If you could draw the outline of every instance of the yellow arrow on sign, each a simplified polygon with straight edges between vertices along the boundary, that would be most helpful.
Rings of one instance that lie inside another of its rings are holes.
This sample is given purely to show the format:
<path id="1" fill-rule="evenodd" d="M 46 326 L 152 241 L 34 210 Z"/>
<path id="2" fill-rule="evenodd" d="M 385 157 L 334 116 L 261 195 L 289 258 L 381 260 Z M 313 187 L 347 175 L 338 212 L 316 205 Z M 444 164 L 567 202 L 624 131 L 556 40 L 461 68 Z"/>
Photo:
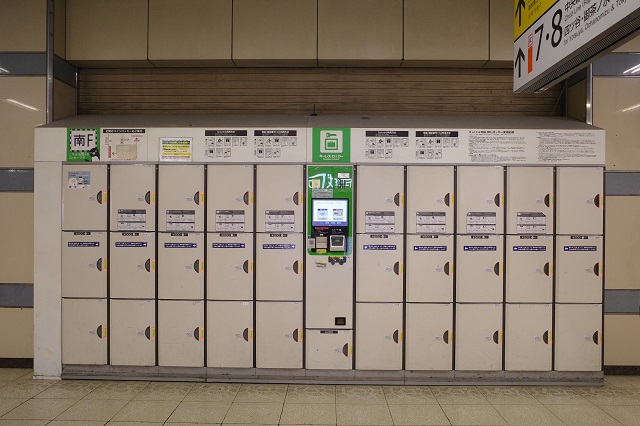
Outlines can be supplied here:
<path id="1" fill-rule="evenodd" d="M 514 41 L 518 39 L 521 35 L 555 4 L 560 0 L 514 0 Z"/>

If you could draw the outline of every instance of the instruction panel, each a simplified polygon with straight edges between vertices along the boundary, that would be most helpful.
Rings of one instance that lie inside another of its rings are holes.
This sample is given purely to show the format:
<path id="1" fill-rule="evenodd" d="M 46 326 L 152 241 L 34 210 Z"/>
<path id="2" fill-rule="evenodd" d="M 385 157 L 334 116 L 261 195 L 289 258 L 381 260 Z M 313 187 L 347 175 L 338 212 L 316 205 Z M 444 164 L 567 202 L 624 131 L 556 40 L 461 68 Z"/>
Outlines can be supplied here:
<path id="1" fill-rule="evenodd" d="M 108 128 L 102 129 L 102 139 L 107 149 L 107 158 L 112 161 L 129 161 L 146 160 L 147 142 L 147 134 L 145 129 Z"/>

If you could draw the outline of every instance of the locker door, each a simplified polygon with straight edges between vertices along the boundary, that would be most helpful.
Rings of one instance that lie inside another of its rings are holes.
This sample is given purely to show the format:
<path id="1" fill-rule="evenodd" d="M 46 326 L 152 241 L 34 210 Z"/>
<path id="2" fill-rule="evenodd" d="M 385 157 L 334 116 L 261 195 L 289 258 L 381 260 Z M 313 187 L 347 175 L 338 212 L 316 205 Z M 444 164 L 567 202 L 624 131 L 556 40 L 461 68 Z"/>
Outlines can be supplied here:
<path id="1" fill-rule="evenodd" d="M 155 366 L 155 345 L 156 337 L 155 314 L 155 300 L 110 300 L 110 359 L 111 365 Z"/>
<path id="2" fill-rule="evenodd" d="M 62 364 L 78 364 L 105 365 L 107 361 L 107 299 L 62 299 Z"/>
<path id="3" fill-rule="evenodd" d="M 256 368 L 302 368 L 302 325 L 303 321 L 302 314 L 302 302 L 257 302 L 256 311 Z"/>
<path id="4" fill-rule="evenodd" d="M 103 298 L 107 297 L 107 232 L 62 232 L 62 297 Z"/>
<path id="5" fill-rule="evenodd" d="M 556 304 L 555 329 L 555 370 L 560 371 L 601 371 L 602 319 L 602 305 L 598 304 Z"/>
<path id="6" fill-rule="evenodd" d="M 256 300 L 285 301 L 298 301 L 302 300 L 303 239 L 302 234 L 256 234 L 257 250 L 256 269 Z"/>
<path id="7" fill-rule="evenodd" d="M 402 369 L 403 312 L 401 303 L 357 303 L 356 310 L 356 325 L 357 329 L 355 350 L 356 356 L 356 370 L 398 370 Z"/>
<path id="8" fill-rule="evenodd" d="M 404 166 L 357 166 L 357 210 L 356 233 L 403 233 L 404 221 L 403 213 L 404 207 Z"/>
<path id="9" fill-rule="evenodd" d="M 350 370 L 352 367 L 352 330 L 311 330 L 307 329 L 306 336 L 306 369 L 319 369 Z"/>
<path id="10" fill-rule="evenodd" d="M 353 294 L 354 286 L 353 277 L 354 259 L 352 255 L 345 256 L 345 262 L 341 264 L 337 262 L 330 263 L 326 257 L 310 255 L 306 253 L 306 260 L 311 269 L 307 271 L 305 300 L 306 304 L 306 328 L 334 328 L 351 329 L 353 325 Z"/>
<path id="11" fill-rule="evenodd" d="M 254 182 L 253 165 L 209 165 L 207 171 L 207 200 L 208 232 L 253 232 Z"/>
<path id="12" fill-rule="evenodd" d="M 204 299 L 204 233 L 158 233 L 158 299 Z"/>
<path id="13" fill-rule="evenodd" d="M 506 265 L 506 301 L 512 303 L 551 303 L 553 295 L 553 236 L 519 236 L 507 235 Z"/>
<path id="14" fill-rule="evenodd" d="M 155 165 L 112 165 L 110 179 L 111 208 L 110 213 L 110 231 L 155 231 Z"/>
<path id="15" fill-rule="evenodd" d="M 159 213 L 158 224 L 158 229 L 162 231 L 185 232 L 204 232 L 204 204 L 205 200 L 204 191 L 204 165 L 159 165 L 158 192 L 158 209 Z"/>
<path id="16" fill-rule="evenodd" d="M 437 302 L 448 303 L 453 301 L 453 280 L 454 264 L 453 259 L 454 237 L 450 235 L 407 235 L 406 296 L 407 302 Z"/>
<path id="17" fill-rule="evenodd" d="M 502 370 L 502 304 L 457 304 L 455 341 L 456 345 L 456 370 Z"/>
<path id="18" fill-rule="evenodd" d="M 502 166 L 459 166 L 458 171 L 457 202 L 458 232 L 462 234 L 503 234 L 504 176 Z"/>
<path id="19" fill-rule="evenodd" d="M 536 371 L 550 371 L 552 367 L 552 304 L 506 304 L 505 327 L 505 370 Z"/>
<path id="20" fill-rule="evenodd" d="M 456 264 L 457 284 L 457 290 L 456 297 L 458 302 L 502 302 L 503 298 L 503 235 L 476 236 L 458 235 L 457 240 L 457 260 Z"/>
<path id="21" fill-rule="evenodd" d="M 253 234 L 247 233 L 232 233 L 228 234 L 208 234 L 207 238 L 207 299 L 212 300 L 253 300 L 253 270 L 254 266 L 253 253 Z"/>
<path id="22" fill-rule="evenodd" d="M 217 301 L 215 302 L 207 302 L 207 367 L 240 368 L 253 368 L 253 302 L 247 301 Z"/>
<path id="23" fill-rule="evenodd" d="M 604 203 L 603 192 L 603 168 L 597 167 L 557 167 L 557 226 L 556 233 L 561 234 L 603 234 L 603 208 Z"/>
<path id="24" fill-rule="evenodd" d="M 63 219 L 62 230 L 107 230 L 107 165 L 68 164 L 63 164 Z"/>
<path id="25" fill-rule="evenodd" d="M 553 204 L 554 200 L 553 185 L 553 167 L 507 167 L 507 234 L 553 234 Z"/>
<path id="26" fill-rule="evenodd" d="M 303 167 L 299 165 L 258 165 L 257 170 L 256 206 L 257 224 L 257 232 L 302 232 L 303 226 L 303 197 L 304 191 Z"/>
<path id="27" fill-rule="evenodd" d="M 155 235 L 151 233 L 128 233 L 111 233 L 110 252 L 110 298 L 126 298 L 149 299 L 155 298 Z"/>
<path id="28" fill-rule="evenodd" d="M 453 234 L 454 176 L 454 166 L 407 166 L 407 205 L 408 233 Z"/>
<path id="29" fill-rule="evenodd" d="M 556 303 L 602 303 L 602 268 L 602 252 L 603 236 L 556 236 L 556 253 L 557 257 L 556 268 Z"/>
<path id="30" fill-rule="evenodd" d="M 204 301 L 164 301 L 160 300 L 158 304 L 158 365 L 166 366 L 204 367 Z"/>
<path id="31" fill-rule="evenodd" d="M 403 235 L 390 234 L 384 236 L 385 238 L 376 238 L 384 235 L 374 235 L 362 234 L 357 237 L 356 254 L 357 252 L 356 301 L 363 302 L 403 302 Z"/>
<path id="32" fill-rule="evenodd" d="M 407 303 L 406 308 L 406 323 L 405 370 L 452 370 L 453 316 L 453 304 L 427 304 Z"/>

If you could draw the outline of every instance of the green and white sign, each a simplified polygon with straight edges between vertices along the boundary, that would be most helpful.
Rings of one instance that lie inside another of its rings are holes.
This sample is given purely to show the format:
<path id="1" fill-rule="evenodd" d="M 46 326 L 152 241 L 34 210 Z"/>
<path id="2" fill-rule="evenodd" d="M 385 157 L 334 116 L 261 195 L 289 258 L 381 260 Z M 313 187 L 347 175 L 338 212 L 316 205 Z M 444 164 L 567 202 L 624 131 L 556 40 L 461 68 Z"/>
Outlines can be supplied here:
<path id="1" fill-rule="evenodd" d="M 317 163 L 350 163 L 350 144 L 351 128 L 313 128 L 312 162 Z"/>
<path id="2" fill-rule="evenodd" d="M 100 161 L 100 132 L 98 128 L 69 128 L 67 135 L 67 161 L 72 162 L 85 162 Z"/>

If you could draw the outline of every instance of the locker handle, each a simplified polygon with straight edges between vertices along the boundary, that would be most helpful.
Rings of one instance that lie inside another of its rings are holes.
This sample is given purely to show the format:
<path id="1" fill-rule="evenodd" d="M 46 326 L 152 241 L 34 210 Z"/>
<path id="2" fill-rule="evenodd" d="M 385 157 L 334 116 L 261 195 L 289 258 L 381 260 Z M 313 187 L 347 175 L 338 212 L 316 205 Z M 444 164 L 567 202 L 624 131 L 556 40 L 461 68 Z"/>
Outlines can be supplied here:
<path id="1" fill-rule="evenodd" d="M 501 194 L 499 193 L 497 194 L 496 194 L 494 198 L 494 202 L 496 205 L 496 206 L 500 207 L 500 202 Z"/>
<path id="2" fill-rule="evenodd" d="M 447 345 L 449 342 L 449 332 L 448 330 L 443 333 L 443 340 Z"/>
<path id="3" fill-rule="evenodd" d="M 550 207 L 551 196 L 550 194 L 546 194 L 544 198 L 544 204 L 548 207 Z"/>
<path id="4" fill-rule="evenodd" d="M 544 274 L 548 276 L 550 275 L 550 263 L 548 262 L 544 264 L 543 270 Z"/>
<path id="5" fill-rule="evenodd" d="M 145 198 L 146 203 L 150 205 L 151 203 L 151 193 L 150 191 L 146 191 L 148 192 L 146 193 L 144 198 Z"/>
<path id="6" fill-rule="evenodd" d="M 394 197 L 394 203 L 397 205 L 395 206 L 400 206 L 400 193 L 396 193 Z"/>
<path id="7" fill-rule="evenodd" d="M 96 263 L 96 266 L 99 271 L 102 271 L 103 269 L 103 263 L 102 258 L 99 258 Z"/>
<path id="8" fill-rule="evenodd" d="M 299 262 L 300 261 L 296 260 L 293 265 L 293 270 L 297 275 L 299 272 Z"/>
<path id="9" fill-rule="evenodd" d="M 298 329 L 295 329 L 293 332 L 292 336 L 294 341 L 299 342 L 299 333 Z"/>
<path id="10" fill-rule="evenodd" d="M 147 272 L 151 272 L 151 259 L 147 259 L 145 262 L 145 268 Z"/>
<path id="11" fill-rule="evenodd" d="M 245 204 L 245 205 L 249 205 L 249 200 L 250 202 L 249 196 L 249 192 L 245 192 L 243 196 L 243 200 Z"/>
<path id="12" fill-rule="evenodd" d="M 446 262 L 443 269 L 445 274 L 448 276 L 450 275 L 450 262 Z"/>
<path id="13" fill-rule="evenodd" d="M 243 332 L 243 336 L 244 340 L 248 342 L 249 340 L 249 330 L 250 329 L 246 328 L 245 329 Z"/>
<path id="14" fill-rule="evenodd" d="M 197 258 L 194 262 L 194 271 L 197 273 L 201 272 L 200 271 L 200 260 L 198 259 Z"/>
<path id="15" fill-rule="evenodd" d="M 102 339 L 103 335 L 103 326 L 101 325 L 96 329 L 97 337 L 101 339 Z"/>
<path id="16" fill-rule="evenodd" d="M 596 276 L 600 276 L 600 264 L 599 262 L 595 264 L 593 268 L 593 271 Z"/>
<path id="17" fill-rule="evenodd" d="M 244 272 L 248 274 L 249 272 L 249 261 L 247 260 L 245 260 L 243 264 L 243 268 Z"/>
<path id="18" fill-rule="evenodd" d="M 199 205 L 200 203 L 200 191 L 197 191 L 194 195 L 194 201 L 196 205 Z"/>
<path id="19" fill-rule="evenodd" d="M 395 262 L 393 266 L 393 270 L 396 275 L 400 275 L 400 262 Z"/>
<path id="20" fill-rule="evenodd" d="M 600 194 L 597 194 L 594 198 L 594 202 L 595 206 L 599 208 L 600 206 Z"/>
<path id="21" fill-rule="evenodd" d="M 151 340 L 151 328 L 149 325 L 145 330 L 145 337 L 149 340 Z"/>
<path id="22" fill-rule="evenodd" d="M 593 341 L 597 346 L 598 342 L 598 331 L 595 331 L 593 334 L 592 339 Z"/>
<path id="23" fill-rule="evenodd" d="M 342 349 L 342 352 L 345 357 L 348 357 L 349 355 L 349 344 L 347 343 L 345 343 Z"/>
<path id="24" fill-rule="evenodd" d="M 444 198 L 444 202 L 447 207 L 450 207 L 450 193 L 447 193 Z"/>
<path id="25" fill-rule="evenodd" d="M 399 343 L 399 330 L 395 330 L 397 331 L 394 331 L 393 335 L 393 339 L 395 343 Z"/>
<path id="26" fill-rule="evenodd" d="M 495 274 L 499 276 L 500 274 L 500 262 L 496 262 L 493 269 Z"/>
<path id="27" fill-rule="evenodd" d="M 103 192 L 101 191 L 99 191 L 96 196 L 97 202 L 100 204 L 102 204 L 103 200 Z"/>
<path id="28" fill-rule="evenodd" d="M 194 330 L 194 337 L 198 342 L 200 339 L 200 327 L 196 327 Z"/>
<path id="29" fill-rule="evenodd" d="M 500 331 L 496 330 L 493 335 L 493 341 L 497 344 L 499 344 L 499 332 Z"/>
<path id="30" fill-rule="evenodd" d="M 295 205 L 299 205 L 299 192 L 296 192 L 293 196 L 293 201 Z"/>
<path id="31" fill-rule="evenodd" d="M 545 331 L 543 334 L 543 342 L 546 344 L 550 343 L 549 342 L 549 331 Z"/>

